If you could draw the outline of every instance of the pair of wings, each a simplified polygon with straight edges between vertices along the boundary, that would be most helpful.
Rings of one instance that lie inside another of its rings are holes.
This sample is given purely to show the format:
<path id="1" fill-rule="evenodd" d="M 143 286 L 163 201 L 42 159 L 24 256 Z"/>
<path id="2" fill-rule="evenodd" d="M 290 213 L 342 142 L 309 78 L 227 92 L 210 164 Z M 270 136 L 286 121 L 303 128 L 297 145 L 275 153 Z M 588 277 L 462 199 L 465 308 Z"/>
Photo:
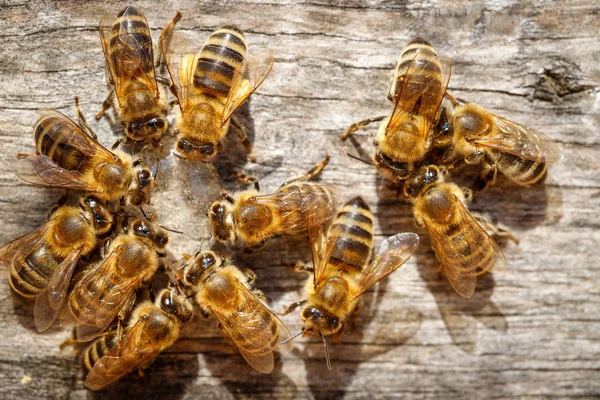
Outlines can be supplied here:
<path id="1" fill-rule="evenodd" d="M 392 130 L 400 124 L 406 121 L 409 116 L 415 113 L 423 118 L 428 124 L 434 124 L 451 76 L 451 63 L 450 59 L 435 56 L 430 58 L 423 57 L 419 48 L 408 66 L 404 75 L 398 78 L 402 83 L 395 99 L 394 108 L 385 131 Z M 429 127 L 419 130 L 425 139 L 429 134 Z M 432 71 L 440 70 L 440 76 L 436 76 Z"/>
<path id="2" fill-rule="evenodd" d="M 233 80 L 234 84 L 231 88 L 222 113 L 219 117 L 222 124 L 226 123 L 232 115 L 262 83 L 270 73 L 273 65 L 274 57 L 273 52 L 268 51 L 252 57 L 247 57 L 244 61 L 243 68 L 238 68 L 234 71 Z M 173 60 L 176 53 L 169 53 L 168 48 L 170 38 L 162 36 L 160 45 L 166 61 L 167 69 L 183 116 L 189 112 L 190 106 L 195 104 L 193 97 L 201 94 L 194 87 L 194 77 L 200 53 L 192 53 L 186 50 L 179 54 L 183 54 L 179 62 Z"/>
<path id="3" fill-rule="evenodd" d="M 118 263 L 124 247 L 120 246 L 115 249 L 101 262 L 78 282 L 71 295 L 83 294 L 88 301 L 86 304 L 79 304 L 78 315 L 74 317 L 76 325 L 76 336 L 78 341 L 83 342 L 94 339 L 104 332 L 127 304 L 140 286 L 143 278 L 140 274 L 129 277 L 118 276 Z"/>
<path id="4" fill-rule="evenodd" d="M 17 160 L 15 172 L 22 180 L 38 186 L 63 188 L 91 192 L 96 192 L 100 189 L 95 182 L 86 180 L 81 172 L 62 168 L 46 155 L 31 155 Z M 114 163 L 118 158 L 94 139 L 87 134 L 73 121 L 63 114 L 55 110 L 44 110 L 38 122 L 50 125 L 60 126 L 61 144 L 65 148 L 73 147 L 87 157 Z"/>
<path id="5" fill-rule="evenodd" d="M 280 346 L 280 342 L 287 340 L 291 335 L 285 324 L 258 299 L 243 283 L 236 279 L 237 294 L 243 297 L 240 308 L 232 315 L 223 313 L 217 309 L 211 307 L 210 310 L 220 323 L 222 330 L 231 340 L 251 367 L 260 372 L 267 374 L 273 371 L 274 365 L 273 350 L 282 351 L 288 350 L 291 344 Z M 271 328 L 274 321 L 276 328 Z"/>
<path id="6" fill-rule="evenodd" d="M 63 307 L 70 281 L 73 273 L 81 255 L 81 249 L 73 249 L 57 266 L 50 279 L 47 286 L 36 296 L 34 306 L 34 319 L 36 327 L 40 332 L 44 331 L 49 328 L 59 315 Z M 50 220 L 41 227 L 23 236 L 12 241 L 0 248 L 0 263 L 5 264 L 10 264 L 16 255 L 25 253 L 32 254 L 39 250 L 44 243 L 44 238 L 54 222 Z M 20 271 L 15 271 L 18 276 Z"/>
<path id="7" fill-rule="evenodd" d="M 131 80 L 141 81 L 148 90 L 154 93 L 155 97 L 159 97 L 159 93 L 154 66 L 154 52 L 151 33 L 146 17 L 142 15 L 144 23 L 140 29 L 140 24 L 134 24 L 127 19 L 128 15 L 126 11 L 114 22 L 119 24 L 107 28 L 101 19 L 99 25 L 99 35 L 106 61 L 107 71 L 110 83 L 114 86 L 117 99 L 123 99 L 128 93 Z M 128 25 L 135 25 L 135 31 L 129 30 Z M 149 41 L 142 41 L 141 38 L 149 38 Z M 116 30 L 116 36 L 112 34 L 111 30 Z M 137 12 L 135 17 L 141 17 Z M 111 57 L 111 49 L 114 51 Z"/>
<path id="8" fill-rule="evenodd" d="M 500 272 L 505 270 L 507 266 L 506 259 L 502 251 L 497 244 L 471 214 L 466 207 L 457 197 L 452 194 L 458 218 L 462 227 L 460 241 L 460 246 L 452 242 L 447 234 L 442 230 L 433 225 L 425 224 L 431 238 L 432 245 L 436 254 L 437 259 L 452 287 L 460 296 L 468 298 L 472 296 L 476 287 L 477 276 L 487 272 Z"/>
<path id="9" fill-rule="evenodd" d="M 277 222 L 261 232 L 264 238 L 279 234 L 294 233 L 309 230 L 329 222 L 336 214 L 338 209 L 341 204 L 338 190 L 332 186 L 322 185 L 314 183 L 300 183 L 293 186 L 284 186 L 272 194 L 258 195 L 255 198 L 256 203 L 261 204 L 267 207 L 274 206 L 280 212 Z"/>
<path id="10" fill-rule="evenodd" d="M 401 266 L 412 256 L 419 244 L 419 236 L 414 233 L 401 233 L 387 238 L 382 242 L 376 255 L 373 260 L 356 278 L 356 292 L 351 294 L 356 298 L 360 296 L 376 283 L 396 270 Z M 339 235 L 327 235 L 327 226 L 323 224 L 308 231 L 312 250 L 314 271 L 313 283 L 315 287 L 321 284 L 322 282 L 329 274 L 326 273 L 329 265 L 329 260 L 333 252 L 338 241 Z"/>

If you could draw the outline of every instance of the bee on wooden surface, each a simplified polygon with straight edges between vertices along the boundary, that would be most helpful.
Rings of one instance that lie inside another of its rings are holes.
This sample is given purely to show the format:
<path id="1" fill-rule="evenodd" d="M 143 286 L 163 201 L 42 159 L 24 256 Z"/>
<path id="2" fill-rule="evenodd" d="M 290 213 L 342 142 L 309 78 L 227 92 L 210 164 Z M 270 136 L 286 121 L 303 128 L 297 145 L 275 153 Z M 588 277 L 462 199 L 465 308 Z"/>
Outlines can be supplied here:
<path id="1" fill-rule="evenodd" d="M 117 315 L 121 321 L 134 303 L 136 291 L 144 284 L 149 282 L 159 266 L 159 257 L 166 257 L 166 247 L 169 241 L 169 236 L 166 229 L 147 219 L 136 219 L 128 224 L 124 224 L 125 231 L 106 244 L 105 257 L 92 268 L 75 286 L 68 300 L 68 308 L 70 315 L 65 316 L 74 320 L 76 327 L 76 336 L 79 341 L 90 341 L 105 331 Z"/>
<path id="2" fill-rule="evenodd" d="M 160 292 L 154 303 L 147 301 L 140 304 L 133 310 L 131 317 L 121 339 L 112 335 L 107 339 L 98 339 L 101 340 L 92 351 L 101 350 L 110 346 L 101 344 L 108 340 L 112 340 L 110 349 L 93 364 L 88 373 L 85 384 L 90 390 L 100 390 L 113 383 L 128 373 L 136 369 L 145 369 L 154 361 L 159 354 L 174 343 L 179 337 L 182 325 L 193 318 L 193 306 L 181 292 L 175 286 Z M 91 356 L 90 363 L 95 358 Z"/>
<path id="3" fill-rule="evenodd" d="M 101 19 L 99 30 L 101 43 L 106 60 L 107 78 L 112 90 L 104 102 L 102 110 L 94 118 L 99 119 L 112 105 L 119 117 L 125 124 L 126 141 L 138 142 L 143 141 L 152 141 L 157 143 L 169 127 L 166 118 L 169 108 L 162 97 L 157 83 L 153 42 L 147 20 L 142 12 L 133 7 L 129 6 L 119 13 L 110 30 L 106 32 Z M 161 33 L 161 38 L 170 36 L 174 26 L 182 15 L 178 12 Z M 114 146 L 119 146 L 120 140 Z"/>
<path id="4" fill-rule="evenodd" d="M 375 149 L 373 161 L 378 170 L 391 180 L 405 180 L 414 169 L 418 168 L 432 146 L 433 137 L 431 129 L 437 125 L 440 107 L 450 79 L 451 69 L 450 59 L 440 58 L 428 42 L 420 38 L 415 38 L 407 46 L 400 58 L 391 80 L 387 97 L 395 105 L 391 116 L 374 117 L 354 124 L 340 137 L 344 140 L 352 133 L 373 122 L 383 121 L 373 142 Z"/>
<path id="5" fill-rule="evenodd" d="M 195 291 L 195 299 L 207 318 L 211 313 L 219 322 L 219 327 L 224 335 L 231 340 L 251 367 L 262 373 L 268 374 L 274 369 L 274 350 L 284 350 L 278 343 L 287 340 L 290 336 L 289 331 L 282 321 L 269 310 L 256 296 L 263 297 L 261 292 L 252 289 L 255 277 L 251 271 L 244 273 L 232 264 L 225 258 L 212 251 L 204 251 L 193 257 L 185 255 L 186 259 L 176 271 L 181 286 L 186 289 Z"/>
<path id="6" fill-rule="evenodd" d="M 326 222 L 334 216 L 337 209 L 337 203 L 335 194 L 332 188 L 318 184 L 306 181 L 318 174 L 329 161 L 329 156 L 306 174 L 289 180 L 280 186 L 278 190 L 270 194 L 263 194 L 259 192 L 258 182 L 253 178 L 247 180 L 255 183 L 255 190 L 249 190 L 241 192 L 232 197 L 225 193 L 223 200 L 214 202 L 209 209 L 208 214 L 212 235 L 220 242 L 232 241 L 239 239 L 247 244 L 248 248 L 257 248 L 263 245 L 268 238 L 276 236 L 295 236 L 306 232 L 308 219 L 317 225 Z"/>
<path id="7" fill-rule="evenodd" d="M 84 372 L 84 375 L 87 375 L 97 361 L 103 357 L 122 340 L 122 332 L 117 329 L 113 329 L 104 333 L 92 341 L 82 352 L 81 357 L 82 368 Z M 71 339 L 61 345 L 64 346 L 68 343 L 70 344 L 72 341 L 76 342 L 76 339 Z"/>
<path id="8" fill-rule="evenodd" d="M 98 246 L 101 238 L 109 233 L 113 226 L 113 217 L 109 210 L 104 207 L 97 198 L 90 196 L 82 199 L 77 206 L 64 205 L 52 210 L 46 223 L 39 228 L 3 246 L 0 250 L 0 263 L 10 265 L 9 284 L 14 292 L 25 298 L 35 298 L 34 317 L 37 330 L 43 331 L 49 328 L 61 311 L 73 273 L 80 258 L 90 255 Z"/>
<path id="9" fill-rule="evenodd" d="M 471 192 L 450 182 L 445 182 L 446 171 L 435 166 L 421 166 L 406 182 L 404 190 L 405 194 L 413 202 L 413 211 L 417 225 L 426 228 L 431 238 L 432 246 L 435 252 L 439 271 L 443 271 L 454 290 L 461 296 L 468 298 L 475 292 L 477 276 L 487 272 L 497 272 L 506 269 L 506 260 L 503 252 L 478 221 L 468 210 L 464 203 L 471 197 Z M 512 239 L 518 243 L 517 239 L 508 232 L 500 230 L 481 218 L 480 222 L 486 227 Z"/>
<path id="10" fill-rule="evenodd" d="M 328 230 L 322 225 L 310 231 L 313 260 L 312 268 L 304 266 L 306 270 L 313 272 L 313 279 L 308 281 L 306 287 L 307 299 L 293 304 L 286 309 L 286 314 L 300 306 L 304 306 L 301 316 L 304 323 L 303 327 L 297 335 L 318 334 L 323 340 L 328 368 L 332 369 L 324 336 L 341 333 L 344 322 L 360 308 L 360 296 L 376 283 L 397 269 L 409 259 L 418 246 L 419 236 L 413 233 L 403 233 L 390 237 L 383 241 L 373 261 L 369 264 L 373 242 L 373 215 L 362 198 L 356 197 L 345 204 L 339 211 Z"/>
<path id="11" fill-rule="evenodd" d="M 475 189 L 479 191 L 494 183 L 498 171 L 514 182 L 521 185 L 532 185 L 540 180 L 546 175 L 547 163 L 558 162 L 561 158 L 561 149 L 554 141 L 536 130 L 490 113 L 482 107 L 471 103 L 461 104 L 451 96 L 447 95 L 455 107 L 448 115 L 448 124 L 451 134 L 445 144 L 449 146 L 444 157 L 444 162 L 452 162 L 454 168 L 467 164 L 482 164 L 483 168 L 479 177 L 476 182 Z"/>
<path id="12" fill-rule="evenodd" d="M 176 150 L 182 158 L 206 162 L 216 155 L 221 147 L 221 141 L 228 131 L 231 123 L 238 132 L 239 137 L 250 153 L 253 160 L 252 147 L 246 136 L 245 131 L 233 114 L 262 83 L 271 70 L 273 62 L 272 52 L 252 58 L 246 57 L 246 42 L 243 34 L 236 26 L 225 26 L 215 31 L 208 39 L 198 54 L 185 54 L 177 67 L 171 62 L 166 63 L 172 81 L 171 90 L 179 102 L 180 110 L 177 120 L 177 135 Z M 164 37 L 161 45 L 165 54 L 167 41 Z"/>
<path id="13" fill-rule="evenodd" d="M 121 199 L 123 203 L 137 205 L 149 203 L 152 190 L 155 184 L 150 169 L 137 167 L 138 162 L 133 160 L 129 154 L 119 151 L 111 152 L 101 145 L 87 125 L 76 100 L 77 110 L 80 120 L 81 126 L 56 110 L 46 110 L 33 128 L 37 155 L 21 155 L 17 163 L 16 172 L 19 177 L 29 183 L 40 186 L 70 189 L 92 193 L 101 199 L 109 201 Z"/>

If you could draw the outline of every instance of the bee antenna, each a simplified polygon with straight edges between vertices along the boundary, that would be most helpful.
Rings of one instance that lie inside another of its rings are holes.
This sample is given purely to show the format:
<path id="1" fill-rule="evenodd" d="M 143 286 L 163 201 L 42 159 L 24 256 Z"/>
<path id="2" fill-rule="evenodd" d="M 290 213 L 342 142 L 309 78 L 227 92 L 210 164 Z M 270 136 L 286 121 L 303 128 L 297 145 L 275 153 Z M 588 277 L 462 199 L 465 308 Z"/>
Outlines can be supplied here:
<path id="1" fill-rule="evenodd" d="M 323 333 L 319 332 L 319 336 L 321 337 L 323 341 L 325 354 L 327 366 L 328 370 L 332 371 L 331 360 L 330 362 L 330 357 L 327 345 L 325 338 L 322 334 Z"/>
<path id="2" fill-rule="evenodd" d="M 140 208 L 142 215 L 143 213 L 144 218 L 148 219 L 148 218 L 145 212 L 141 206 Z"/>
<path id="3" fill-rule="evenodd" d="M 303 328 L 301 331 L 294 335 L 288 338 L 281 342 L 280 341 L 280 345 L 283 345 L 296 338 L 304 333 L 305 333 L 305 329 Z"/>
<path id="4" fill-rule="evenodd" d="M 355 156 L 349 153 L 345 153 L 351 158 L 354 159 L 369 165 L 373 166 L 373 163 L 369 161 L 363 159 L 357 156 Z"/>
<path id="5" fill-rule="evenodd" d="M 184 234 L 184 232 L 168 228 L 169 227 L 163 226 L 161 225 L 160 227 L 170 232 L 181 234 Z"/>

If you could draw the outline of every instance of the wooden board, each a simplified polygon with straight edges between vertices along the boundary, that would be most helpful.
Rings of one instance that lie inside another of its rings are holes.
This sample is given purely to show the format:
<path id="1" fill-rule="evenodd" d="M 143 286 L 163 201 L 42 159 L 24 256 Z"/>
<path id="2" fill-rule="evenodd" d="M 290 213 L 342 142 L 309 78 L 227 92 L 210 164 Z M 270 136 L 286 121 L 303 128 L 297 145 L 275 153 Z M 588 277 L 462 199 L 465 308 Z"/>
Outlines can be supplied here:
<path id="1" fill-rule="evenodd" d="M 600 80 L 600 5 L 587 1 L 482 1 L 430 2 L 358 1 L 198 2 L 190 0 L 166 2 L 141 1 L 135 4 L 146 13 L 156 37 L 177 9 L 184 13 L 179 27 L 200 46 L 213 29 L 225 24 L 236 24 L 245 30 L 250 53 L 272 48 L 276 56 L 274 70 L 241 114 L 253 142 L 258 163 L 246 162 L 243 148 L 231 134 L 213 168 L 169 158 L 161 164 L 161 187 L 154 200 L 161 222 L 186 234 L 173 236 L 172 257 L 197 250 L 207 233 L 204 212 L 223 187 L 231 191 L 243 188 L 235 180 L 236 170 L 257 176 L 266 190 L 273 190 L 288 177 L 305 171 L 327 153 L 333 156 L 320 181 L 341 186 L 346 196 L 362 195 L 375 211 L 378 239 L 401 231 L 415 231 L 409 206 L 398 199 L 372 167 L 350 159 L 345 153 L 360 153 L 351 142 L 343 143 L 337 137 L 355 120 L 391 111 L 385 96 L 390 72 L 407 41 L 416 34 L 429 40 L 440 54 L 452 58 L 454 67 L 449 89 L 459 97 L 482 104 L 498 114 L 535 127 L 558 141 L 564 150 L 564 160 L 552 166 L 546 184 L 525 190 L 503 181 L 480 197 L 472 209 L 490 216 L 519 236 L 522 243 L 503 246 L 509 265 L 507 273 L 482 279 L 474 298 L 461 300 L 435 271 L 433 254 L 426 234 L 415 257 L 365 298 L 365 307 L 341 344 L 330 342 L 334 372 L 327 372 L 320 339 L 298 339 L 295 351 L 283 355 L 272 376 L 254 373 L 222 338 L 214 321 L 198 317 L 185 328 L 182 339 L 156 361 L 142 379 L 134 374 L 108 390 L 95 395 L 85 389 L 74 352 L 57 348 L 71 333 L 57 328 L 41 335 L 34 330 L 31 305 L 13 296 L 5 280 L 0 285 L 0 397 L 4 399 L 47 398 L 174 398 L 309 398 L 526 398 L 559 397 L 597 398 L 600 394 L 600 230 L 600 93 L 597 85 Z M 107 94 L 103 59 L 97 33 L 98 16 L 120 12 L 122 2 L 33 2 L 10 0 L 0 3 L 0 195 L 0 242 L 4 243 L 39 226 L 60 192 L 33 188 L 18 180 L 12 171 L 16 153 L 33 152 L 32 129 L 39 108 L 55 108 L 74 117 L 73 96 L 78 94 L 90 122 L 106 146 L 117 139 L 106 119 L 96 122 L 92 118 Z M 262 288 L 277 311 L 300 297 L 305 278 L 280 265 L 310 257 L 304 240 L 273 240 L 260 252 L 241 258 L 238 249 L 231 252 L 238 265 L 255 268 Z M 358 135 L 356 144 L 369 154 L 371 129 Z M 284 317 L 293 332 L 301 327 L 298 313 Z"/>

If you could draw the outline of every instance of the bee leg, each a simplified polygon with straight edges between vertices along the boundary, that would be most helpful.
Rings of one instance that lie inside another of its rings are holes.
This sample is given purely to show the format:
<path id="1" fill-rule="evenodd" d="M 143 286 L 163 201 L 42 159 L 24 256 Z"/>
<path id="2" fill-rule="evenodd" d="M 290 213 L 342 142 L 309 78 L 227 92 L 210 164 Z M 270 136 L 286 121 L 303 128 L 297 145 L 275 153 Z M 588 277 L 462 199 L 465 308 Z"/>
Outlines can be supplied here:
<path id="1" fill-rule="evenodd" d="M 79 125 L 86 134 L 95 140 L 97 140 L 97 136 L 95 133 L 88 124 L 84 114 L 80 106 L 78 96 L 75 96 L 75 104 L 76 112 L 79 124 Z"/>
<path id="2" fill-rule="evenodd" d="M 231 125 L 236 129 L 239 138 L 242 143 L 246 148 L 249 153 L 250 158 L 252 162 L 256 162 L 256 157 L 253 152 L 253 145 L 249 140 L 246 134 L 245 129 L 237 119 L 235 116 L 230 117 Z"/>
<path id="3" fill-rule="evenodd" d="M 484 190 L 488 187 L 494 184 L 497 176 L 497 169 L 496 165 L 488 161 L 483 166 L 480 176 L 476 179 L 475 184 L 475 191 L 480 192 Z"/>
<path id="4" fill-rule="evenodd" d="M 201 316 L 205 319 L 208 319 L 210 317 L 210 313 L 205 310 L 202 308 L 200 308 L 200 312 Z"/>
<path id="5" fill-rule="evenodd" d="M 342 338 L 344 334 L 344 329 L 345 325 L 343 323 L 342 326 L 340 329 L 340 330 L 333 334 L 333 339 L 335 343 L 339 344 L 342 342 Z"/>
<path id="6" fill-rule="evenodd" d="M 237 173 L 236 175 L 237 179 L 240 183 L 250 184 L 251 183 L 253 184 L 256 191 L 260 191 L 260 187 L 258 179 L 255 177 L 246 175 L 246 174 L 241 173 Z"/>
<path id="7" fill-rule="evenodd" d="M 258 298 L 258 299 L 264 303 L 269 303 L 270 301 L 270 299 L 264 295 L 264 293 L 260 290 L 256 289 L 251 292 Z"/>
<path id="8" fill-rule="evenodd" d="M 306 263 L 302 261 L 298 261 L 294 264 L 288 264 L 287 266 L 291 267 L 296 272 L 303 272 L 314 273 L 314 268 L 312 264 L 313 263 Z"/>
<path id="9" fill-rule="evenodd" d="M 107 110 L 111 108 L 112 104 L 113 92 L 114 94 L 114 89 L 113 89 L 103 103 L 101 111 L 95 115 L 95 119 L 98 120 L 104 115 Z"/>
<path id="10" fill-rule="evenodd" d="M 292 183 L 303 181 L 307 181 L 313 178 L 320 173 L 325 166 L 329 163 L 330 157 L 331 156 L 327 155 L 321 162 L 317 164 L 313 167 L 306 173 L 302 175 L 288 180 L 283 183 L 280 188 L 284 187 Z"/>
<path id="11" fill-rule="evenodd" d="M 293 303 L 286 307 L 284 309 L 282 313 L 279 314 L 281 315 L 286 315 L 292 312 L 297 308 L 302 306 L 308 302 L 307 300 L 302 300 Z"/>
<path id="12" fill-rule="evenodd" d="M 145 379 L 145 374 L 142 369 L 143 368 L 138 368 L 138 374 L 139 378 L 144 379 Z"/>
<path id="13" fill-rule="evenodd" d="M 359 121 L 359 122 L 353 124 L 346 130 L 344 134 L 340 135 L 340 139 L 344 141 L 345 140 L 346 140 L 349 135 L 357 131 L 374 122 L 376 122 L 384 120 L 387 116 L 383 115 L 385 116 L 382 116 L 374 117 Z"/>
<path id="14" fill-rule="evenodd" d="M 71 346 L 75 347 L 79 342 L 76 338 L 76 332 L 74 328 L 72 331 L 72 336 L 64 341 L 59 345 L 59 349 L 62 350 L 66 347 L 70 347 Z"/>
<path id="15" fill-rule="evenodd" d="M 474 214 L 473 213 L 473 217 L 487 230 L 491 232 L 492 236 L 495 236 L 508 239 L 512 241 L 516 244 L 520 244 L 520 240 L 513 233 L 506 229 L 502 228 L 488 220 L 488 219 L 480 215 Z"/>
<path id="16" fill-rule="evenodd" d="M 176 23 L 180 20 L 182 16 L 181 12 L 177 11 L 176 15 L 174 17 L 163 29 L 160 35 L 156 50 L 158 56 L 156 61 L 155 68 L 160 68 L 166 65 L 165 60 L 166 55 L 164 54 L 162 50 L 166 50 L 170 44 L 172 33 Z M 166 44 L 163 46 L 162 44 Z"/>
<path id="17" fill-rule="evenodd" d="M 263 241 L 260 242 L 245 246 L 242 251 L 243 251 L 244 254 L 249 254 L 254 252 L 264 247 L 265 242 Z"/>
<path id="18" fill-rule="evenodd" d="M 254 288 L 257 277 L 257 274 L 252 270 L 248 268 L 245 268 L 242 272 L 246 278 L 246 282 L 250 288 Z"/>

